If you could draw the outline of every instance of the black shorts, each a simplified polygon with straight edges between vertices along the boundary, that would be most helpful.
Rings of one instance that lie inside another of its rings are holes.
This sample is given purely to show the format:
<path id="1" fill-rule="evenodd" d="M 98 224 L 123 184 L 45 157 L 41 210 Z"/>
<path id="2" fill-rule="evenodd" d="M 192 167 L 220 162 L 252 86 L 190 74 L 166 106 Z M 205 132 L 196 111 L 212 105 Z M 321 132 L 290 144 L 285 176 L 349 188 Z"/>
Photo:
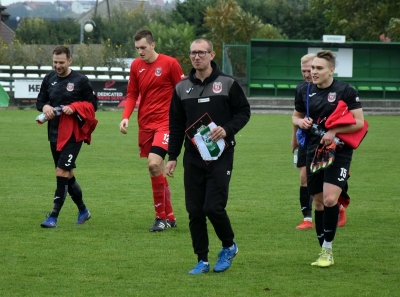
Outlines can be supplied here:
<path id="1" fill-rule="evenodd" d="M 317 194 L 323 192 L 323 183 L 329 183 L 337 186 L 342 189 L 346 186 L 349 175 L 349 171 L 352 158 L 353 150 L 351 149 L 345 149 L 336 152 L 335 159 L 332 165 L 325 169 L 313 174 L 310 171 L 310 167 L 314 154 L 313 152 L 308 152 L 307 157 L 307 163 L 306 167 L 307 173 L 307 182 L 308 190 L 311 195 Z"/>
<path id="2" fill-rule="evenodd" d="M 53 158 L 54 162 L 56 168 L 60 168 L 66 171 L 70 171 L 74 168 L 76 168 L 76 166 L 75 162 L 77 158 L 81 148 L 83 142 L 81 141 L 79 142 L 69 142 L 63 147 L 62 151 L 57 151 L 56 149 L 57 143 L 55 142 L 50 142 L 50 145 Z"/>
<path id="3" fill-rule="evenodd" d="M 306 166 L 306 149 L 300 146 L 298 148 L 298 153 L 297 164 L 297 168 L 300 168 Z"/>

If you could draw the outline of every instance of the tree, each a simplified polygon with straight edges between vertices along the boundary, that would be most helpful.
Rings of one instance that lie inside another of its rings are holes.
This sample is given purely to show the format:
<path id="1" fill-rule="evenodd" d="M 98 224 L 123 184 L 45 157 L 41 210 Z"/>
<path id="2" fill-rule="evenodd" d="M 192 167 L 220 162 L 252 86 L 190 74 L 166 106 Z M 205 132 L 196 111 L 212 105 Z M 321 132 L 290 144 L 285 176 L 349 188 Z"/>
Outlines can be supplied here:
<path id="1" fill-rule="evenodd" d="M 322 37 L 325 25 L 325 20 L 318 15 L 310 13 L 309 4 L 309 0 L 256 0 L 252 1 L 244 0 L 236 0 L 243 10 L 259 17 L 262 22 L 270 24 L 277 28 L 290 39 L 319 39 Z"/>
<path id="2" fill-rule="evenodd" d="M 43 19 L 37 18 L 23 18 L 20 22 L 19 26 L 15 32 L 15 38 L 22 43 L 29 44 L 51 44 L 49 38 L 48 22 Z"/>
<path id="3" fill-rule="evenodd" d="M 383 34 L 387 35 L 387 30 L 391 18 L 400 18 L 400 2 L 391 0 L 355 0 L 351 1 L 345 0 L 310 0 L 310 5 L 313 11 L 317 13 L 321 13 L 327 19 L 326 34 L 331 34 L 346 35 L 346 40 L 363 41 L 379 41 L 379 36 Z"/>
<path id="4" fill-rule="evenodd" d="M 49 36 L 50 40 L 54 40 L 56 44 L 70 44 L 79 43 L 80 39 L 79 33 L 80 31 L 80 25 L 76 23 L 73 19 L 63 19 L 56 21 L 47 21 Z M 47 44 L 55 44 L 50 42 Z"/>
<path id="5" fill-rule="evenodd" d="M 391 41 L 400 42 L 400 18 L 392 18 L 390 21 L 386 31 L 389 37 L 390 35 Z"/>
<path id="6" fill-rule="evenodd" d="M 184 23 L 186 22 L 192 25 L 195 29 L 195 33 L 196 37 L 204 36 L 209 33 L 209 29 L 203 26 L 205 13 L 206 8 L 215 6 L 215 0 L 187 0 L 183 2 L 177 1 L 176 4 L 175 9 L 172 10 L 169 16 L 171 18 L 171 22 L 176 23 Z"/>
<path id="7" fill-rule="evenodd" d="M 247 44 L 251 38 L 260 37 L 267 31 L 270 38 L 283 38 L 278 29 L 274 28 L 271 26 L 265 26 L 258 17 L 246 12 L 233 0 L 218 0 L 216 7 L 206 7 L 205 25 L 210 31 L 211 39 L 216 43 L 221 43 L 223 42 L 228 43 Z"/>
<path id="8" fill-rule="evenodd" d="M 64 44 L 79 43 L 79 34 L 80 26 L 75 22 L 71 19 L 64 19 L 56 21 L 48 20 L 37 18 L 23 18 L 15 32 L 15 38 L 22 43 L 27 44 Z"/>
<path id="9" fill-rule="evenodd" d="M 140 29 L 148 25 L 150 21 L 148 15 L 144 12 L 143 3 L 139 8 L 132 10 L 127 10 L 121 6 L 112 10 L 111 15 L 111 20 L 106 19 L 94 18 L 93 19 L 96 23 L 96 30 L 94 30 L 93 43 L 99 43 L 110 40 L 111 47 L 117 48 L 124 47 L 124 52 L 127 56 L 134 57 L 136 52 L 133 40 L 134 34 Z"/>
<path id="10" fill-rule="evenodd" d="M 221 65 L 222 53 L 222 47 L 223 43 L 230 44 L 248 44 L 251 38 L 257 38 L 282 39 L 286 37 L 281 34 L 278 29 L 268 24 L 263 24 L 258 17 L 246 12 L 233 0 L 218 0 L 218 1 L 215 7 L 207 7 L 204 20 L 205 21 L 204 26 L 208 28 L 211 32 L 206 36 L 214 43 L 214 50 L 216 53 L 216 62 Z M 245 59 L 241 59 L 236 62 L 236 64 L 246 65 Z M 236 65 L 237 67 L 246 69 L 245 66 Z"/>
<path id="11" fill-rule="evenodd" d="M 188 73 L 191 68 L 191 63 L 188 54 L 190 47 L 191 42 L 195 39 L 195 28 L 187 23 L 181 24 L 174 24 L 170 27 L 167 27 L 161 24 L 154 22 L 147 27 L 152 31 L 155 38 L 156 50 L 159 53 L 167 54 L 176 58 L 180 64 L 186 74 Z"/>

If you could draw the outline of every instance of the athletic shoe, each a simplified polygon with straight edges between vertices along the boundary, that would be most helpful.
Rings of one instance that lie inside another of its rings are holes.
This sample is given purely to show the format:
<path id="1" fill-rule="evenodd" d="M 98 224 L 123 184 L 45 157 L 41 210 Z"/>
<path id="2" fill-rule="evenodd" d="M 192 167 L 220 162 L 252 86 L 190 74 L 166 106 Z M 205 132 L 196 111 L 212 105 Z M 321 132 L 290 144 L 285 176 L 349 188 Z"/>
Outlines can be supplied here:
<path id="1" fill-rule="evenodd" d="M 322 248 L 321 253 L 320 251 L 319 257 L 315 262 L 311 263 L 312 266 L 327 267 L 334 265 L 334 261 L 333 256 L 332 249 L 326 248 Z"/>
<path id="2" fill-rule="evenodd" d="M 86 209 L 82 211 L 79 211 L 78 216 L 77 222 L 74 224 L 79 225 L 83 224 L 92 217 L 91 216 L 91 215 L 89 211 L 87 210 L 89 209 Z"/>
<path id="3" fill-rule="evenodd" d="M 167 220 L 164 220 L 160 218 L 156 217 L 154 223 L 149 229 L 150 232 L 156 232 L 166 230 L 164 229 L 168 228 L 167 226 Z"/>
<path id="4" fill-rule="evenodd" d="M 308 221 L 302 221 L 297 227 L 296 225 L 296 229 L 301 230 L 306 229 L 310 229 L 314 228 L 314 226 L 312 222 Z"/>
<path id="5" fill-rule="evenodd" d="M 45 220 L 45 221 L 41 223 L 41 227 L 46 228 L 56 228 L 57 226 L 57 218 L 52 217 L 48 214 L 47 216 L 46 214 L 47 220 Z"/>
<path id="6" fill-rule="evenodd" d="M 210 266 L 209 264 L 204 264 L 204 263 L 201 259 L 193 269 L 189 271 L 189 274 L 196 275 L 196 274 L 200 274 L 209 272 Z"/>
<path id="7" fill-rule="evenodd" d="M 167 221 L 167 228 L 173 228 L 177 227 L 176 219 L 173 221 L 168 220 L 170 219 L 165 220 Z"/>
<path id="8" fill-rule="evenodd" d="M 225 271 L 231 266 L 233 259 L 236 255 L 238 252 L 238 248 L 236 243 L 234 241 L 234 246 L 232 250 L 228 248 L 223 247 L 221 251 L 219 252 L 218 257 L 217 263 L 215 265 L 213 269 L 214 272 L 221 272 Z"/>
<path id="9" fill-rule="evenodd" d="M 344 207 L 343 206 L 340 210 L 339 208 L 339 214 L 338 227 L 342 227 L 345 226 L 347 219 L 346 212 Z"/>

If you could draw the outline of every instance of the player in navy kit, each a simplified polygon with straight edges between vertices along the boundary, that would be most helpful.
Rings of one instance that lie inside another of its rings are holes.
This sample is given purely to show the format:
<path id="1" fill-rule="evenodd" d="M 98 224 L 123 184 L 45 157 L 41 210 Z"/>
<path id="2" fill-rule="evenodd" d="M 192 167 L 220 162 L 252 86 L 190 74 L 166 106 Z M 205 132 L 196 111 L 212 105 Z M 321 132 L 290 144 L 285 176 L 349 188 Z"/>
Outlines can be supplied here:
<path id="1" fill-rule="evenodd" d="M 310 229 L 314 228 L 312 221 L 312 198 L 308 192 L 307 185 L 306 162 L 306 149 L 298 145 L 296 137 L 296 131 L 298 128 L 297 126 L 293 126 L 291 144 L 293 153 L 296 148 L 298 148 L 298 157 L 296 166 L 299 170 L 300 174 L 300 182 L 299 197 L 301 209 L 303 216 L 303 221 L 295 228 L 299 230 Z M 311 64 L 316 54 L 306 54 L 301 59 L 301 70 L 304 81 L 296 87 L 296 94 L 305 85 L 308 83 L 312 83 L 311 70 Z"/>
<path id="2" fill-rule="evenodd" d="M 86 76 L 72 70 L 69 67 L 72 62 L 71 54 L 69 48 L 64 46 L 56 46 L 53 51 L 53 64 L 54 70 L 49 73 L 44 77 L 39 94 L 38 94 L 36 106 L 38 110 L 44 113 L 48 121 L 48 137 L 54 162 L 56 169 L 56 175 L 57 187 L 55 192 L 53 209 L 47 219 L 41 223 L 41 227 L 46 228 L 53 228 L 57 227 L 57 222 L 60 211 L 63 205 L 68 192 L 79 210 L 77 224 L 84 224 L 91 216 L 82 198 L 82 191 L 74 175 L 75 162 L 81 148 L 83 142 L 90 143 L 91 138 L 90 134 L 95 128 L 97 121 L 94 117 L 94 113 L 97 109 L 97 98 L 94 94 L 90 82 Z M 79 113 L 80 118 L 85 120 L 85 127 L 90 128 L 83 132 L 78 123 L 78 119 L 75 113 Z M 63 108 L 60 116 L 55 111 L 56 106 Z"/>
<path id="3" fill-rule="evenodd" d="M 312 173 L 310 167 L 316 150 L 319 145 L 331 146 L 336 133 L 350 133 L 360 130 L 364 124 L 363 112 L 358 94 L 352 86 L 333 78 L 336 61 L 332 52 L 328 50 L 322 50 L 317 53 L 312 63 L 312 75 L 313 83 L 310 88 L 309 109 L 310 115 L 305 119 L 307 85 L 303 86 L 296 96 L 295 101 L 295 110 L 292 117 L 293 124 L 303 129 L 310 129 L 312 124 L 316 124 L 327 133 L 322 136 L 310 133 L 307 149 L 306 165 L 308 189 L 313 198 L 315 210 L 315 220 L 317 237 L 322 248 L 318 259 L 312 265 L 323 267 L 327 267 L 334 264 L 332 249 L 332 243 L 334 239 L 338 222 L 339 209 L 338 200 L 342 190 L 346 186 L 353 152 L 352 148 L 346 144 L 336 149 L 336 154 L 333 164 L 324 170 Z M 325 127 L 325 122 L 334 111 L 340 99 L 347 104 L 349 112 L 353 115 L 356 123 L 349 125 L 342 125 L 336 128 L 328 130 Z"/>
<path id="4" fill-rule="evenodd" d="M 299 146 L 296 137 L 297 126 L 293 126 L 291 144 L 293 153 L 296 148 L 298 148 L 297 164 L 296 165 L 300 172 L 300 182 L 299 197 L 301 209 L 303 216 L 303 221 L 295 229 L 302 230 L 315 228 L 312 222 L 312 198 L 309 193 L 307 187 L 306 158 L 306 148 Z M 308 83 L 312 83 L 311 68 L 312 61 L 316 54 L 306 54 L 301 59 L 301 70 L 304 81 L 296 87 L 296 93 Z M 339 199 L 339 215 L 338 226 L 343 227 L 346 223 L 347 219 L 346 210 L 350 198 L 347 194 L 347 185 L 346 185 L 341 195 L 343 200 Z"/>

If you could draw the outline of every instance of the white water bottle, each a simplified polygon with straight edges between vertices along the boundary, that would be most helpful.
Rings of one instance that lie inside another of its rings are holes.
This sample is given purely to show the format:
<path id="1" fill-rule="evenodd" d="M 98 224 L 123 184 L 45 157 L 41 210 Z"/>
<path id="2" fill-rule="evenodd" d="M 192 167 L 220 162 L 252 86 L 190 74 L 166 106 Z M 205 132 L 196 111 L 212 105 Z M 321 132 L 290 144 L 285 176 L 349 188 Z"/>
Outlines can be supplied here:
<path id="1" fill-rule="evenodd" d="M 294 167 L 297 168 L 298 154 L 298 149 L 297 147 L 294 151 L 293 156 Z"/>
<path id="2" fill-rule="evenodd" d="M 45 114 L 43 113 L 41 114 L 36 117 L 36 121 L 38 124 L 42 124 L 46 122 L 47 122 L 47 118 Z M 55 107 L 54 110 L 55 115 L 58 116 L 60 115 L 62 111 L 62 107 Z"/>

